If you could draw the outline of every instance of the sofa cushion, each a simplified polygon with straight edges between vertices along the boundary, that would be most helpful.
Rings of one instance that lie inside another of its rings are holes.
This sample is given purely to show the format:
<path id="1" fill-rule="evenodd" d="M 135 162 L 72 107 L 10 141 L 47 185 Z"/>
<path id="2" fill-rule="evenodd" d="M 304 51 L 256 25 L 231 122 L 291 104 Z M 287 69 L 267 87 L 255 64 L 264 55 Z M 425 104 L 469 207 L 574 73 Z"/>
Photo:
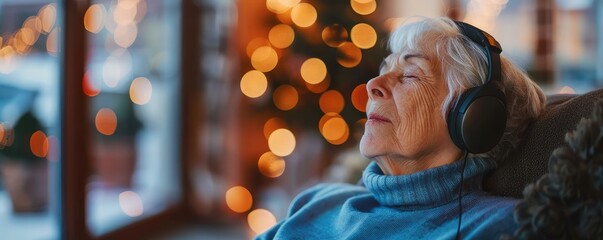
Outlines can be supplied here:
<path id="1" fill-rule="evenodd" d="M 553 150 L 558 147 L 564 144 L 564 137 L 567 132 L 574 129 L 581 118 L 590 117 L 594 104 L 597 100 L 603 98 L 603 89 L 599 89 L 580 95 L 560 94 L 548 96 L 546 106 L 540 117 L 529 127 L 523 140 L 518 147 L 496 170 L 485 176 L 484 181 L 484 190 L 493 194 L 518 198 L 521 198 L 524 187 L 529 183 L 535 182 L 540 177 L 547 172 L 548 160 Z"/>

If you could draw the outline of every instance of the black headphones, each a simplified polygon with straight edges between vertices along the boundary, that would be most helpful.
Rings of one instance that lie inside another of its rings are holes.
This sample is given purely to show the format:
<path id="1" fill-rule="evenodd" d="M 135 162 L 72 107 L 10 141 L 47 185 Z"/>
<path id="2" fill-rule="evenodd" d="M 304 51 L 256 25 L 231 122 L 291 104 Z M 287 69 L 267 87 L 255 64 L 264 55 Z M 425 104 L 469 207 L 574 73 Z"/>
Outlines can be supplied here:
<path id="1" fill-rule="evenodd" d="M 505 94 L 492 82 L 501 81 L 501 67 L 500 54 L 502 51 L 500 44 L 489 34 L 472 25 L 463 22 L 455 21 L 462 34 L 470 40 L 478 44 L 482 49 L 486 56 L 487 64 L 487 79 L 484 85 L 471 88 L 462 93 L 455 105 L 450 111 L 447 118 L 447 124 L 450 136 L 456 146 L 465 151 L 472 153 L 483 153 L 492 149 L 500 140 L 505 129 L 507 119 Z"/>

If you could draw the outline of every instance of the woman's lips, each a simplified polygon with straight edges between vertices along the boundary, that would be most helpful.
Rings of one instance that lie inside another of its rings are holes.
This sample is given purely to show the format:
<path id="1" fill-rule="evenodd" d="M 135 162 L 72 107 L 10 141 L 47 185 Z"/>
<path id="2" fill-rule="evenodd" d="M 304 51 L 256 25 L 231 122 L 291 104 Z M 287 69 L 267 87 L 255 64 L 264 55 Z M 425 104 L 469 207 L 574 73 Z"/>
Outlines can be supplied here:
<path id="1" fill-rule="evenodd" d="M 392 122 L 388 119 L 380 115 L 376 114 L 370 114 L 368 115 L 368 119 L 369 121 L 378 122 L 385 122 L 390 123 Z"/>

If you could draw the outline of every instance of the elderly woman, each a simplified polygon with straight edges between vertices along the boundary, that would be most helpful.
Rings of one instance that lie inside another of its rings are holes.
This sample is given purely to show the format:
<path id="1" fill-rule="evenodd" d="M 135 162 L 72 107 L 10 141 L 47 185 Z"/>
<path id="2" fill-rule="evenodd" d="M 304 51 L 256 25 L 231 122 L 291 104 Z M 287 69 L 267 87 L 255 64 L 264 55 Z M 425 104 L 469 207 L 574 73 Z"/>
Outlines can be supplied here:
<path id="1" fill-rule="evenodd" d="M 389 46 L 392 53 L 384 60 L 379 76 L 369 81 L 367 87 L 369 98 L 367 108 L 368 119 L 360 145 L 360 153 L 373 161 L 364 171 L 362 179 L 363 185 L 335 184 L 321 184 L 305 191 L 295 198 L 291 205 L 287 218 L 258 237 L 260 239 L 428 239 L 492 239 L 504 234 L 512 234 L 517 227 L 512 216 L 515 199 L 491 195 L 481 190 L 482 176 L 497 167 L 519 142 L 522 132 L 540 113 L 545 101 L 544 95 L 525 73 L 506 58 L 498 55 L 501 49 L 497 42 L 488 34 L 470 25 L 445 18 L 419 20 L 399 28 L 390 36 Z"/>

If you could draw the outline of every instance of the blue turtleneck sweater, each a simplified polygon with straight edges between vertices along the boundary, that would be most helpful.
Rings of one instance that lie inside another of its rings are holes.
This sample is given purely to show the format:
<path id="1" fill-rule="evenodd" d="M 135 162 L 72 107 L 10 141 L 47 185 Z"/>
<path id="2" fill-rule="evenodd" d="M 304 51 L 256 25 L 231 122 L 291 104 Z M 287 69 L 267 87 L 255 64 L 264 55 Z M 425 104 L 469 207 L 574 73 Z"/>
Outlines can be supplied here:
<path id="1" fill-rule="evenodd" d="M 460 185 L 460 172 L 462 160 L 454 163 L 411 174 L 395 176 L 384 175 L 375 162 L 371 163 L 362 174 L 364 186 L 345 184 L 320 184 L 301 193 L 291 203 L 287 218 L 257 237 L 257 239 L 454 239 L 457 231 L 458 217 L 458 192 Z M 513 207 L 517 200 L 488 194 L 481 190 L 482 175 L 496 166 L 495 162 L 485 159 L 468 159 L 464 175 L 463 208 L 461 231 L 461 239 L 498 239 L 501 234 L 512 234 L 517 227 L 513 220 Z"/>

